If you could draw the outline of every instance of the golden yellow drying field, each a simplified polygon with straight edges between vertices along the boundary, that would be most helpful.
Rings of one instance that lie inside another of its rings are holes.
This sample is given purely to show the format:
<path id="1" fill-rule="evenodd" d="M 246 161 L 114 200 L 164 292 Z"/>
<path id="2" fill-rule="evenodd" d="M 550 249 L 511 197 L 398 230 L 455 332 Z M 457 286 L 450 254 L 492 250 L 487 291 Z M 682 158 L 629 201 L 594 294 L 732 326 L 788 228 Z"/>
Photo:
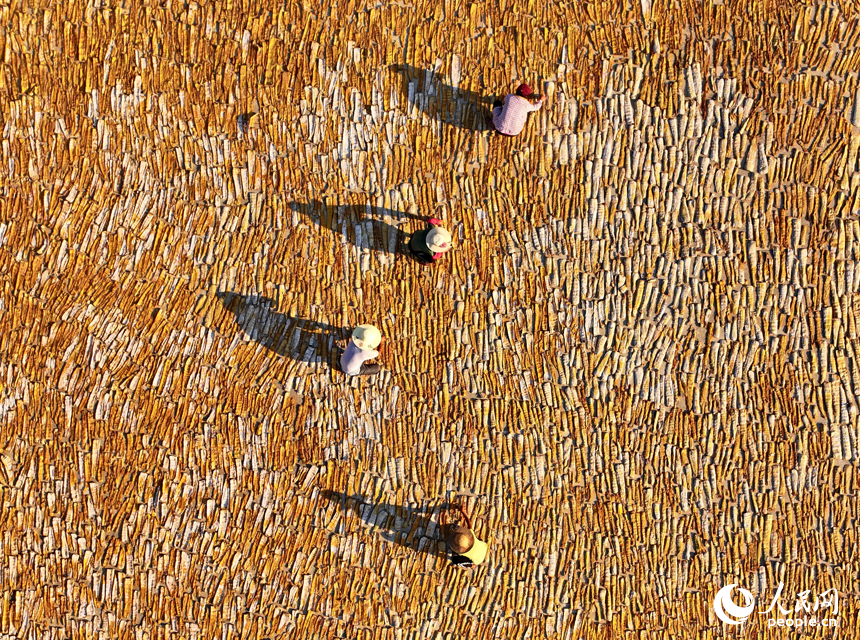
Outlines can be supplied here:
<path id="1" fill-rule="evenodd" d="M 794 630 L 768 627 L 763 612 L 783 582 L 782 607 L 793 609 L 797 592 L 839 590 L 838 628 L 804 630 L 809 637 L 858 638 L 860 311 L 860 7 L 854 4 L 736 1 L 489 2 L 407 1 L 50 2 L 5 0 L 0 8 L 0 497 L 0 637 L 44 639 L 346 638 L 360 640 L 788 637 Z M 454 502 L 465 505 L 491 554 L 471 572 L 448 565 L 437 531 L 441 513 Z M 523 81 L 548 95 L 519 138 L 496 137 L 486 129 L 486 108 Z M 337 363 L 351 328 L 362 322 L 381 327 L 383 375 L 347 380 Z M 403 240 L 434 215 L 454 233 L 456 249 L 431 268 L 403 254 Z M 756 612 L 740 627 L 720 622 L 711 605 L 717 590 L 734 582 L 756 596 Z"/>

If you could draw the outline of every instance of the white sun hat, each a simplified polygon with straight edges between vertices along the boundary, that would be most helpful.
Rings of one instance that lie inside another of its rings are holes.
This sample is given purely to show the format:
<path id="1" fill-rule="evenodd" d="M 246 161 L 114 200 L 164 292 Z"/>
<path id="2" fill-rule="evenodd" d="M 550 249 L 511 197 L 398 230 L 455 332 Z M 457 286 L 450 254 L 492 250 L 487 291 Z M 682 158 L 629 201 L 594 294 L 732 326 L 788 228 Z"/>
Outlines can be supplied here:
<path id="1" fill-rule="evenodd" d="M 435 227 L 429 231 L 426 237 L 426 242 L 430 250 L 436 253 L 440 253 L 449 250 L 451 247 L 452 236 L 447 230 L 441 227 Z"/>
<path id="2" fill-rule="evenodd" d="M 381 343 L 381 333 L 374 325 L 359 325 L 352 331 L 352 340 L 356 346 L 363 350 L 373 350 Z"/>

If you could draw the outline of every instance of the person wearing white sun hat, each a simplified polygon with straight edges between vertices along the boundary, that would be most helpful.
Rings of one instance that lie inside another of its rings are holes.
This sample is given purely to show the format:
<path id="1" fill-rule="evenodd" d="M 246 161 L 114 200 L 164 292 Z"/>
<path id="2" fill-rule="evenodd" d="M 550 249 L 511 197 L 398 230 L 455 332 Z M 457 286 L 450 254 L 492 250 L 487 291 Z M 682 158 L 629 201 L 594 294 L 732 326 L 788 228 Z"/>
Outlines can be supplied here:
<path id="1" fill-rule="evenodd" d="M 341 366 L 344 373 L 349 376 L 362 375 L 372 375 L 378 373 L 382 367 L 376 363 L 365 365 L 365 361 L 378 357 L 380 353 L 374 349 L 379 346 L 382 337 L 380 331 L 374 325 L 360 325 L 353 330 L 352 336 L 341 358 Z"/>
<path id="2" fill-rule="evenodd" d="M 442 257 L 444 253 L 450 250 L 452 246 L 452 237 L 449 231 L 441 226 L 443 221 L 431 217 L 428 221 L 430 226 L 413 234 L 410 239 L 408 247 L 413 256 L 420 262 L 427 264 L 431 264 Z"/>

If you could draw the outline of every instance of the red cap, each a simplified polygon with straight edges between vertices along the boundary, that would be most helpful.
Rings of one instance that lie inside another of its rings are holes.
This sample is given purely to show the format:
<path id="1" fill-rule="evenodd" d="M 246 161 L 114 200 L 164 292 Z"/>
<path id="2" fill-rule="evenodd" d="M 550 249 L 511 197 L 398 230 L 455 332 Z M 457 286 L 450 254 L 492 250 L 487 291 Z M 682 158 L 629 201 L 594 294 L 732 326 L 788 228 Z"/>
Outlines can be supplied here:
<path id="1" fill-rule="evenodd" d="M 516 91 L 517 94 L 523 97 L 527 97 L 531 95 L 532 91 L 531 87 L 527 84 L 521 84 Z"/>

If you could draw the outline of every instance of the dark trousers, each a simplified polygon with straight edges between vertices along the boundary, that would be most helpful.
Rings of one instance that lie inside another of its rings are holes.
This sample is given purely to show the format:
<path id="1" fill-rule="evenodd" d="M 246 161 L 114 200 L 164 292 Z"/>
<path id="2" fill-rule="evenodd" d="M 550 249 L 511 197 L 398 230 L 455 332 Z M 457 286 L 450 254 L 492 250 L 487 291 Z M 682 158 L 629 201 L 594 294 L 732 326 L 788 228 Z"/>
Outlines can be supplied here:
<path id="1" fill-rule="evenodd" d="M 381 365 L 375 363 L 373 364 L 364 364 L 364 362 L 361 366 L 360 371 L 358 375 L 373 375 L 378 373 L 382 369 Z"/>
<path id="2" fill-rule="evenodd" d="M 416 251 L 407 243 L 407 248 L 411 256 L 417 261 L 424 265 L 434 264 L 436 261 L 433 259 L 432 254 Z"/>
<path id="3" fill-rule="evenodd" d="M 450 558 L 451 563 L 456 566 L 466 567 L 466 568 L 474 566 L 473 561 L 467 557 L 460 555 L 452 554 Z"/>

